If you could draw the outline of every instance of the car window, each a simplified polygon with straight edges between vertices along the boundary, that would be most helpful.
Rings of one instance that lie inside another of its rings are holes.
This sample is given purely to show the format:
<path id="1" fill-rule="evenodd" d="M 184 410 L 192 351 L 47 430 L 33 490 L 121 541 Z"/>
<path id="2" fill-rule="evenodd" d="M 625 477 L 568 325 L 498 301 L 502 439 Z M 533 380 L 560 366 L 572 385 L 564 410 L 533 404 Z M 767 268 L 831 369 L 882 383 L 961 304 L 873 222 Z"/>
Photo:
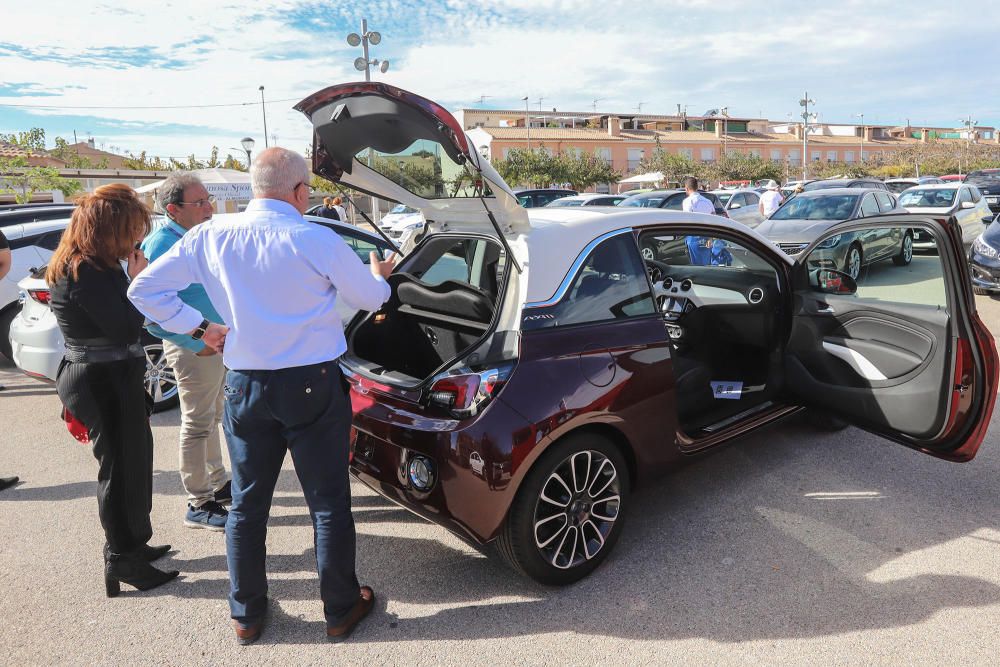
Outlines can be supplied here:
<path id="1" fill-rule="evenodd" d="M 949 207 L 953 205 L 956 195 L 956 188 L 947 188 L 943 189 L 933 188 L 912 188 L 902 193 L 899 198 L 899 204 L 904 207 L 913 208 L 922 208 Z"/>
<path id="2" fill-rule="evenodd" d="M 744 195 L 747 205 L 756 206 L 759 202 L 759 195 L 752 193 L 744 193 Z"/>
<path id="3" fill-rule="evenodd" d="M 584 200 L 569 198 L 559 198 L 551 201 L 545 206 L 550 207 L 576 207 L 584 205 Z"/>
<path id="4" fill-rule="evenodd" d="M 972 197 L 972 201 L 977 203 L 982 199 L 982 195 L 976 186 L 968 186 L 968 188 Z"/>
<path id="5" fill-rule="evenodd" d="M 475 287 L 496 288 L 493 284 L 503 267 L 503 258 L 499 257 L 499 248 L 496 244 L 484 239 L 462 239 L 456 240 L 445 237 L 428 240 L 426 246 L 415 259 L 415 263 L 406 265 L 406 272 L 415 276 L 428 285 L 437 285 L 449 280 L 465 283 Z"/>
<path id="6" fill-rule="evenodd" d="M 869 193 L 863 197 L 859 214 L 862 217 L 877 215 L 879 212 L 878 206 L 875 199 L 874 194 Z"/>
<path id="7" fill-rule="evenodd" d="M 58 231 L 50 232 L 35 239 L 34 238 L 33 245 L 50 251 L 55 251 L 60 241 L 63 234 L 62 230 Z"/>
<path id="8" fill-rule="evenodd" d="M 667 195 L 658 195 L 654 196 L 631 197 L 621 203 L 622 206 L 655 208 L 660 206 L 666 196 Z"/>
<path id="9" fill-rule="evenodd" d="M 526 208 L 530 208 L 534 206 L 534 204 L 531 195 L 518 195 L 518 200 L 521 206 Z"/>
<path id="10" fill-rule="evenodd" d="M 961 187 L 959 194 L 959 203 L 968 202 L 972 202 L 971 192 L 965 187 Z"/>
<path id="11" fill-rule="evenodd" d="M 686 193 L 677 193 L 668 197 L 662 207 L 673 210 L 682 210 L 683 202 L 687 197 Z"/>
<path id="12" fill-rule="evenodd" d="M 728 204 L 729 200 L 735 195 L 732 193 L 722 193 L 717 195 L 718 199 L 724 204 Z"/>
<path id="13" fill-rule="evenodd" d="M 574 277 L 562 299 L 551 307 L 524 309 L 524 330 L 609 321 L 654 314 L 655 309 L 644 267 L 631 234 L 622 233 L 602 242 L 591 251 Z"/>
<path id="14" fill-rule="evenodd" d="M 866 182 L 855 182 L 848 185 L 848 187 L 853 188 L 866 188 L 870 187 L 870 184 Z"/>
<path id="15" fill-rule="evenodd" d="M 370 264 L 370 252 L 375 250 L 380 259 L 384 259 L 385 253 L 387 246 L 383 243 L 377 243 L 370 239 L 344 231 L 336 230 L 338 234 L 354 251 L 364 264 Z"/>
<path id="16" fill-rule="evenodd" d="M 771 216 L 770 220 L 845 220 L 851 218 L 858 200 L 858 195 L 848 194 L 832 195 L 796 196 L 789 200 Z"/>
<path id="17" fill-rule="evenodd" d="M 640 236 L 641 258 L 672 266 L 712 266 L 755 271 L 772 271 L 773 267 L 756 254 L 739 244 L 727 239 L 700 235 L 680 235 L 650 232 Z"/>
<path id="18" fill-rule="evenodd" d="M 875 194 L 879 207 L 882 212 L 887 212 L 893 210 L 895 206 L 892 197 L 886 192 L 877 192 Z"/>
<path id="19" fill-rule="evenodd" d="M 730 207 L 735 204 L 743 208 L 746 204 L 746 200 L 743 193 L 738 193 L 733 195 L 731 199 Z"/>
<path id="20" fill-rule="evenodd" d="M 859 310 L 865 299 L 938 308 L 947 308 L 946 288 L 942 266 L 933 233 L 920 228 L 916 229 L 878 227 L 857 231 L 841 232 L 825 235 L 807 259 L 809 270 L 830 269 L 850 274 L 849 265 L 853 259 L 857 273 L 857 291 L 854 296 L 859 302 Z M 916 233 L 922 252 L 911 253 L 909 261 L 902 261 L 905 238 Z M 876 259 L 868 261 L 880 251 Z M 890 254 L 884 254 L 887 246 Z M 813 275 L 812 282 L 818 277 Z"/>

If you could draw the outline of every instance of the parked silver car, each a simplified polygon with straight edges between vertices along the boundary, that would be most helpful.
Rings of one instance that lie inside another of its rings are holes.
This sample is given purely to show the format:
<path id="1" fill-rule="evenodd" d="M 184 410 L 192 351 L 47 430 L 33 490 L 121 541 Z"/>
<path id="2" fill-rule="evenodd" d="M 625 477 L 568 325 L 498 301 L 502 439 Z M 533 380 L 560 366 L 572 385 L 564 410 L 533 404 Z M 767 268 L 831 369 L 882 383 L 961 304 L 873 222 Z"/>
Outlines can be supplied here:
<path id="1" fill-rule="evenodd" d="M 760 193 L 750 189 L 737 189 L 733 190 L 717 190 L 711 191 L 723 204 L 728 217 L 749 227 L 755 228 L 764 220 L 764 216 L 759 212 Z"/>

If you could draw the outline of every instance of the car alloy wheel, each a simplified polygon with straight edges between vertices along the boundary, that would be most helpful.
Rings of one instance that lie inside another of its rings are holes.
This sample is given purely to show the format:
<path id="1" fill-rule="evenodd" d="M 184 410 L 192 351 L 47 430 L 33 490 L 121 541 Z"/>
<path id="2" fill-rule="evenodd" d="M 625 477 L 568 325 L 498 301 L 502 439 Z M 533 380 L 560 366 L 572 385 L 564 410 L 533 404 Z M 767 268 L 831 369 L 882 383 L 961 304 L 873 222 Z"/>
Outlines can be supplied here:
<path id="1" fill-rule="evenodd" d="M 543 486 L 537 502 L 534 518 L 534 540 L 545 561 L 559 569 L 569 569 L 595 557 L 601 550 L 618 517 L 621 502 L 619 477 L 615 465 L 606 457 L 597 451 L 581 451 L 569 456 L 551 473 Z"/>
<path id="2" fill-rule="evenodd" d="M 173 408 L 179 401 L 177 382 L 172 369 L 167 364 L 162 342 L 157 340 L 156 342 L 144 342 L 143 347 L 146 358 L 146 368 L 144 379 L 146 391 L 153 397 L 153 412 L 160 412 Z"/>
<path id="3" fill-rule="evenodd" d="M 856 246 L 851 246 L 848 250 L 847 258 L 845 264 L 845 271 L 852 279 L 856 280 L 860 273 L 862 259 L 861 250 Z"/>
<path id="4" fill-rule="evenodd" d="M 911 263 L 913 255 L 913 242 L 912 235 L 906 231 L 899 254 L 893 257 L 894 264 L 898 266 L 906 266 Z"/>
<path id="5" fill-rule="evenodd" d="M 526 474 L 508 513 L 507 521 L 496 543 L 497 551 L 513 567 L 541 583 L 551 585 L 566 585 L 584 577 L 596 568 L 611 551 L 621 532 L 630 483 L 630 472 L 621 452 L 615 444 L 596 433 L 570 434 L 550 446 Z"/>

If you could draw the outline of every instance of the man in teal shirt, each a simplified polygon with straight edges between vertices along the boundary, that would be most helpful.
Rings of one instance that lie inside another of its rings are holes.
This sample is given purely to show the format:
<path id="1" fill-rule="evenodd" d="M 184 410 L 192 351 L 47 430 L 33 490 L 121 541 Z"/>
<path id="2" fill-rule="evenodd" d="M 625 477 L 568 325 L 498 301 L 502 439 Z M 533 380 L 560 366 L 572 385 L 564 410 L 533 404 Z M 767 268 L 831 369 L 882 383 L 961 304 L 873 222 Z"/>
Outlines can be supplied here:
<path id="1" fill-rule="evenodd" d="M 219 427 L 223 414 L 223 388 L 225 373 L 222 357 L 211 348 L 185 334 L 169 333 L 151 322 L 146 328 L 153 335 L 163 340 L 164 353 L 176 379 L 181 412 L 180 447 L 180 478 L 189 499 L 184 524 L 189 527 L 224 532 L 228 512 L 223 504 L 231 501 L 231 486 L 222 460 Z M 211 219 L 214 199 L 195 175 L 187 172 L 176 172 L 168 177 L 157 191 L 157 199 L 166 216 L 142 244 L 142 249 L 151 263 L 166 252 L 192 228 Z M 192 284 L 178 294 L 184 302 L 201 312 L 206 321 L 224 324 L 201 284 Z"/>

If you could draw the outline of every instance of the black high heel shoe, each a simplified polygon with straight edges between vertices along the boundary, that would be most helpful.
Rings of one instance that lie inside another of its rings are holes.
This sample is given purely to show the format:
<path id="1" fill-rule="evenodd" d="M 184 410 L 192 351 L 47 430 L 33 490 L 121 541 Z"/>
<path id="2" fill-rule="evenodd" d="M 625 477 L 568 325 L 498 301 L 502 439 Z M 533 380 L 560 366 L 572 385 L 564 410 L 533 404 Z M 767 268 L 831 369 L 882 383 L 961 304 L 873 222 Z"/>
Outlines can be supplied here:
<path id="1" fill-rule="evenodd" d="M 105 570 L 105 583 L 107 597 L 116 597 L 121 593 L 120 584 L 124 583 L 132 586 L 141 591 L 150 590 L 171 581 L 179 575 L 179 571 L 162 571 L 149 564 L 142 555 L 140 550 L 127 554 L 112 554 L 106 559 Z"/>

